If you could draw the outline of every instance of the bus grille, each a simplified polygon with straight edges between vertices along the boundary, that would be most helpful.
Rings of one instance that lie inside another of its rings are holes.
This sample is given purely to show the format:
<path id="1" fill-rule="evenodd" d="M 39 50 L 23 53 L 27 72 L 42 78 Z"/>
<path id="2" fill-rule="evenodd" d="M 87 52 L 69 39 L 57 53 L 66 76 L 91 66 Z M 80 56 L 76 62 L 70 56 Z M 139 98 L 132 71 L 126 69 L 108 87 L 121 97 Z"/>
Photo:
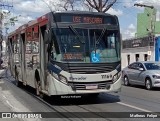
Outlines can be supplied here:
<path id="1" fill-rule="evenodd" d="M 69 84 L 72 88 L 74 90 L 93 90 L 91 89 L 87 89 L 87 86 L 97 86 L 97 88 L 92 88 L 95 89 L 106 89 L 111 86 L 109 85 L 113 83 L 112 82 L 110 79 L 110 81 L 100 82 L 90 82 L 92 83 L 87 82 L 89 83 L 85 82 L 86 83 L 78 82 L 69 82 Z"/>
<path id="2" fill-rule="evenodd" d="M 56 62 L 55 64 L 62 68 L 62 70 L 66 71 L 70 73 L 81 74 L 92 74 L 103 73 L 107 73 L 113 71 L 120 63 L 121 62 L 109 63 L 93 63 L 95 64 L 91 63 L 60 63 Z"/>

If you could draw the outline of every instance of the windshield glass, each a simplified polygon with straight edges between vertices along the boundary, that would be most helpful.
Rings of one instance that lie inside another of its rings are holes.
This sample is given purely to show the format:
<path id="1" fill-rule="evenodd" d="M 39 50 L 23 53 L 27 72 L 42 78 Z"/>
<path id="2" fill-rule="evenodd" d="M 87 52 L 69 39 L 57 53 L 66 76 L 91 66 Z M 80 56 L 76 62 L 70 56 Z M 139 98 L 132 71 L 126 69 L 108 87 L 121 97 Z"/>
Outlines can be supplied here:
<path id="1" fill-rule="evenodd" d="M 69 28 L 65 28 L 53 29 L 53 39 L 51 45 L 51 58 L 55 60 L 56 61 L 79 62 L 83 62 L 92 63 L 99 62 L 97 63 L 106 62 L 116 62 L 120 60 L 120 41 L 118 38 L 118 31 L 108 31 L 105 29 L 86 29 L 67 27 Z"/>
<path id="2" fill-rule="evenodd" d="M 108 31 L 104 29 L 94 29 L 90 30 L 90 42 L 91 54 L 94 55 L 92 56 L 97 55 L 97 58 L 99 58 L 99 62 L 115 62 L 120 60 L 120 40 L 118 38 L 118 32 L 116 31 Z M 96 59 L 92 59 L 92 62 L 96 61 L 94 60 Z"/>
<path id="3" fill-rule="evenodd" d="M 145 66 L 147 70 L 160 70 L 160 64 L 158 63 L 144 63 Z"/>

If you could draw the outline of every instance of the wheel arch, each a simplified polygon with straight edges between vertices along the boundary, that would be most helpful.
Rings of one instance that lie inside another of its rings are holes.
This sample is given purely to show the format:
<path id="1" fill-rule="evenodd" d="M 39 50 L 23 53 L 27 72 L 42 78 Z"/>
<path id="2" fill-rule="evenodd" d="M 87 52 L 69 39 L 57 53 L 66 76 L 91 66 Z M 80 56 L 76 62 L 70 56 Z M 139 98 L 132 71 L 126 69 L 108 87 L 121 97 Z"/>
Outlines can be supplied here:
<path id="1" fill-rule="evenodd" d="M 145 83 L 147 79 L 150 79 L 151 81 L 151 78 L 148 74 L 145 78 Z"/>

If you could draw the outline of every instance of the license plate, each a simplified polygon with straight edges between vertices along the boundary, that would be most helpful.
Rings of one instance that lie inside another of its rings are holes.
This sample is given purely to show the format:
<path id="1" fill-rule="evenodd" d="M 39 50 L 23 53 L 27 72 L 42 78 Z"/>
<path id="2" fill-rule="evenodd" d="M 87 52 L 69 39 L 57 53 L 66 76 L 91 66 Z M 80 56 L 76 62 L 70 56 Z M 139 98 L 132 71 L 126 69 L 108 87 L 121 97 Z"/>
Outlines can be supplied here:
<path id="1" fill-rule="evenodd" d="M 86 85 L 86 89 L 98 89 L 98 85 Z"/>

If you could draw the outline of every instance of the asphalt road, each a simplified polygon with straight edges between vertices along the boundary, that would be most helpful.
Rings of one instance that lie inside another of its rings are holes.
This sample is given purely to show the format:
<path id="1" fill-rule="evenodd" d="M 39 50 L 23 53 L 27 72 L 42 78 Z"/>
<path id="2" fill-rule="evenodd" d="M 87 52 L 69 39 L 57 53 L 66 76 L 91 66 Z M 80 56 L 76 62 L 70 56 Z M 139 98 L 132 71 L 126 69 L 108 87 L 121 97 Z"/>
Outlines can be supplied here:
<path id="1" fill-rule="evenodd" d="M 88 121 L 136 121 L 134 120 L 143 121 L 159 121 L 160 119 L 146 118 L 115 118 L 118 116 L 124 114 L 128 112 L 132 114 L 135 111 L 138 115 L 140 111 L 141 112 L 152 112 L 151 114 L 160 115 L 156 113 L 152 113 L 155 112 L 160 112 L 160 89 L 155 89 L 151 91 L 146 90 L 144 87 L 136 86 L 127 87 L 122 85 L 122 89 L 120 93 L 113 93 L 107 94 L 105 93 L 101 94 L 96 98 L 92 97 L 88 95 L 82 96 L 76 96 L 76 98 L 72 96 L 64 96 L 58 97 L 56 96 L 51 98 L 47 97 L 43 100 L 36 96 L 35 96 L 34 92 L 35 92 L 32 88 L 26 87 L 18 88 L 14 83 L 14 79 L 10 76 L 8 74 L 7 78 L 5 78 L 1 79 L 0 88 L 1 86 L 1 93 L 0 98 L 6 101 L 8 105 L 8 109 L 10 107 L 13 111 L 20 112 L 58 112 L 58 118 L 54 118 L 54 119 L 55 120 L 60 121 L 64 120 L 68 121 L 73 120 L 79 121 L 83 120 Z M 112 118 L 104 118 L 106 113 L 107 116 L 107 112 L 121 112 L 119 113 L 113 114 Z M 54 120 L 48 117 L 47 119 L 39 119 L 39 121 L 49 121 Z M 72 112 L 69 117 L 66 113 L 60 113 L 63 112 Z M 31 121 L 31 119 L 24 119 L 27 121 Z M 104 112 L 104 114 L 98 113 L 96 112 Z M 37 119 L 32 119 L 33 121 L 37 121 Z M 94 112 L 92 113 L 85 113 L 87 112 Z M 79 113 L 72 113 L 74 112 L 78 112 Z M 90 118 L 85 118 L 88 116 Z M 82 112 L 81 115 L 79 112 Z"/>

